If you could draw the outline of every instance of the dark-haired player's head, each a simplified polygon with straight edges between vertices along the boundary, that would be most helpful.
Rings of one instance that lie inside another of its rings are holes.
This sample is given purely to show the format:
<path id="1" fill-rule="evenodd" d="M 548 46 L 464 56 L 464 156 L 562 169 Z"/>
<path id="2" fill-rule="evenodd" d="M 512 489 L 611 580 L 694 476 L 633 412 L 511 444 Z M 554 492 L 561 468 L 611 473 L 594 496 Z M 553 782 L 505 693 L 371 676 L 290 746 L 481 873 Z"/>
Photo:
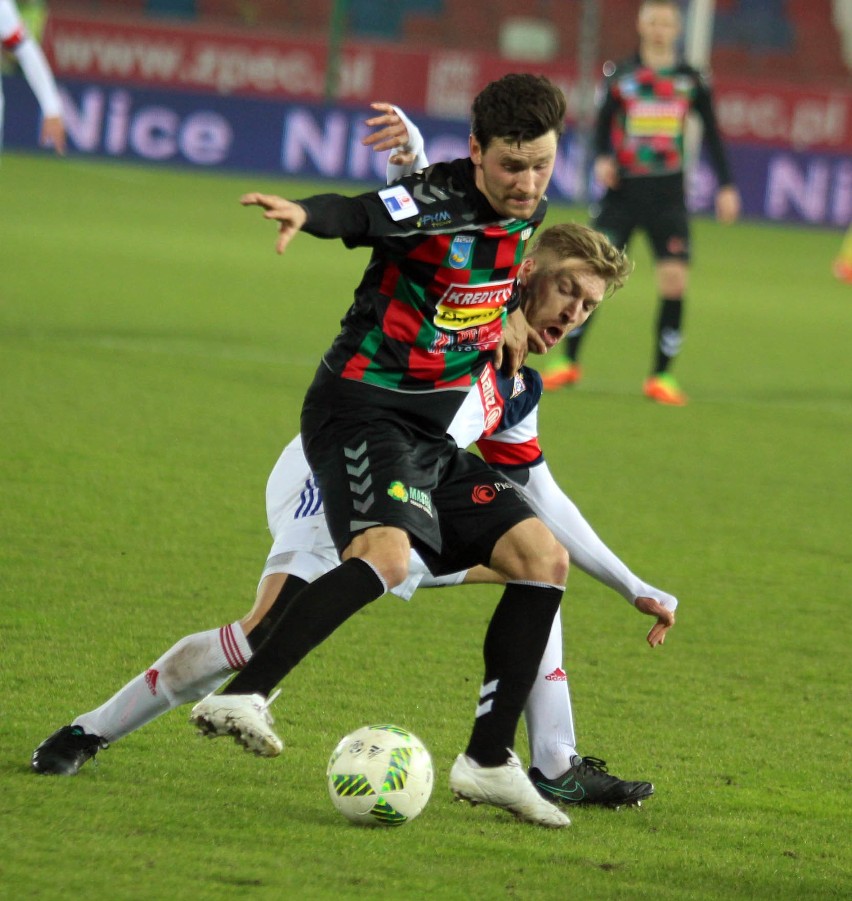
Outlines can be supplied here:
<path id="1" fill-rule="evenodd" d="M 471 132 L 483 150 L 487 150 L 494 139 L 508 140 L 518 144 L 535 140 L 553 131 L 558 139 L 563 134 L 566 111 L 566 101 L 562 90 L 543 76 L 528 74 L 510 74 L 490 83 L 478 94 L 473 103 L 471 113 Z"/>
<path id="2" fill-rule="evenodd" d="M 476 97 L 472 107 L 470 153 L 475 169 L 476 184 L 496 213 L 507 218 L 530 219 L 542 199 L 553 170 L 558 141 L 563 131 L 566 112 L 566 101 L 561 89 L 544 77 L 528 74 L 510 74 L 487 85 Z"/>

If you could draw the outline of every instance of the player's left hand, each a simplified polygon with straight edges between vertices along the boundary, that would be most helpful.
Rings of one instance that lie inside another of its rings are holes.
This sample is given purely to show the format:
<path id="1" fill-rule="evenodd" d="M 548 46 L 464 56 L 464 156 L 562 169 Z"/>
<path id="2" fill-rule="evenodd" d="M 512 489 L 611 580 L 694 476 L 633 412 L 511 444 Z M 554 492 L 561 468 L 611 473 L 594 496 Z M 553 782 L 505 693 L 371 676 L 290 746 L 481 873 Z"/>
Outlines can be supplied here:
<path id="1" fill-rule="evenodd" d="M 675 624 L 675 616 L 674 611 L 668 609 L 655 599 L 648 597 L 636 597 L 634 604 L 636 609 L 647 615 L 656 617 L 657 621 L 646 637 L 648 644 L 652 648 L 663 644 L 667 633 Z"/>
<path id="2" fill-rule="evenodd" d="M 522 311 L 519 307 L 507 316 L 503 330 L 501 343 L 496 352 L 494 367 L 508 375 L 514 375 L 524 363 L 528 350 L 530 328 Z"/>
<path id="3" fill-rule="evenodd" d="M 736 187 L 732 185 L 727 185 L 722 187 L 717 191 L 715 201 L 716 219 L 723 224 L 731 224 L 737 221 L 740 215 L 741 203 L 740 193 Z"/>
<path id="4" fill-rule="evenodd" d="M 52 146 L 58 155 L 64 155 L 66 151 L 66 133 L 63 121 L 60 116 L 44 117 L 41 130 L 40 141 L 43 146 Z"/>
<path id="5" fill-rule="evenodd" d="M 414 161 L 415 155 L 409 148 L 410 137 L 406 125 L 396 112 L 392 104 L 385 102 L 372 102 L 370 106 L 382 114 L 365 120 L 366 125 L 377 130 L 362 139 L 362 145 L 367 146 L 372 146 L 375 152 L 380 152 L 402 148 L 399 152 L 392 154 L 388 161 L 395 165 L 408 165 Z"/>

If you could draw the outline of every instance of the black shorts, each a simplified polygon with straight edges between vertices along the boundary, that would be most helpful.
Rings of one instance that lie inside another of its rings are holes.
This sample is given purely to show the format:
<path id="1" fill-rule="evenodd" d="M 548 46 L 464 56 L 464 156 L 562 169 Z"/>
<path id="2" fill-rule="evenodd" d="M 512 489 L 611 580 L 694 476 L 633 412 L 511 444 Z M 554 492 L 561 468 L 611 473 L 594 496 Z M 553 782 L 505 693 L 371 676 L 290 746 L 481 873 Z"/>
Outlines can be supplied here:
<path id="1" fill-rule="evenodd" d="M 617 247 L 626 248 L 634 230 L 638 228 L 647 234 L 655 260 L 673 259 L 688 262 L 690 258 L 690 231 L 681 175 L 668 175 L 624 179 L 618 188 L 606 192 L 592 221 L 593 227 L 605 234 Z"/>
<path id="2" fill-rule="evenodd" d="M 306 457 L 319 484 L 330 533 L 339 553 L 362 531 L 381 524 L 405 530 L 434 575 L 453 572 L 488 563 L 497 540 L 516 524 L 535 515 L 511 483 L 476 456 L 458 448 L 452 438 L 439 430 L 430 431 L 419 414 L 432 395 L 418 396 L 414 409 L 409 409 L 411 397 L 333 376 L 320 372 L 308 392 L 302 414 L 302 439 Z"/>

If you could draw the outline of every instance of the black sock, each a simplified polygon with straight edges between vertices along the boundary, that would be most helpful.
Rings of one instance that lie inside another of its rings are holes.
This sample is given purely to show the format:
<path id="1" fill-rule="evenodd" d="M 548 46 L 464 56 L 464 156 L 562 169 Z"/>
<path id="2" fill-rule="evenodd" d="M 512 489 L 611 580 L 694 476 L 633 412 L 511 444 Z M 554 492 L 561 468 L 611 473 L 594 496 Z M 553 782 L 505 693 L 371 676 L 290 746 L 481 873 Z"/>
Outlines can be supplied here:
<path id="1" fill-rule="evenodd" d="M 299 591 L 292 599 L 287 609 L 243 670 L 225 687 L 223 694 L 260 694 L 268 696 L 280 680 L 311 651 L 352 615 L 385 592 L 386 586 L 369 564 L 358 558 L 352 558 Z"/>
<path id="2" fill-rule="evenodd" d="M 292 574 L 287 574 L 285 582 L 275 600 L 263 618 L 246 638 L 253 653 L 257 651 L 285 612 L 296 595 L 310 583 Z"/>
<path id="3" fill-rule="evenodd" d="M 657 350 L 654 373 L 659 374 L 666 372 L 670 364 L 680 351 L 682 339 L 683 298 L 663 298 L 661 300 L 657 325 Z"/>
<path id="4" fill-rule="evenodd" d="M 476 719 L 466 754 L 482 766 L 499 766 L 508 760 L 508 749 L 513 748 L 517 725 L 535 678 L 563 592 L 560 587 L 508 582 L 489 625 L 484 644 L 485 674 Z"/>

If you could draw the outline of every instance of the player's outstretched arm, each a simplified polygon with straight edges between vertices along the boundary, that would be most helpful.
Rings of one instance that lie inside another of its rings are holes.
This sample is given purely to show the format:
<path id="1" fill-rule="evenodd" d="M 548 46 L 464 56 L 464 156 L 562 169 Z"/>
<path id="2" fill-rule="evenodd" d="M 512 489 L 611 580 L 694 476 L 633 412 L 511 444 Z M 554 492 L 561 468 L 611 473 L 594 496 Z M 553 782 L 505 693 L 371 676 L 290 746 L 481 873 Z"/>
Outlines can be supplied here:
<path id="1" fill-rule="evenodd" d="M 292 238 L 305 224 L 307 220 L 307 213 L 301 205 L 277 196 L 254 192 L 243 195 L 240 199 L 240 203 L 245 206 L 256 205 L 264 209 L 264 218 L 279 222 L 279 235 L 276 245 L 276 253 L 283 254 Z"/>
<path id="2" fill-rule="evenodd" d="M 679 603 L 675 597 L 648 584 L 635 575 L 627 566 L 600 538 L 571 499 L 563 492 L 549 470 L 545 461 L 522 472 L 528 477 L 521 480 L 518 471 L 506 471 L 506 475 L 513 481 L 536 513 L 568 551 L 573 564 L 594 578 L 621 594 L 643 614 L 657 616 L 657 622 L 648 634 L 647 639 L 651 647 L 662 644 L 668 631 L 675 623 L 674 611 Z"/>

